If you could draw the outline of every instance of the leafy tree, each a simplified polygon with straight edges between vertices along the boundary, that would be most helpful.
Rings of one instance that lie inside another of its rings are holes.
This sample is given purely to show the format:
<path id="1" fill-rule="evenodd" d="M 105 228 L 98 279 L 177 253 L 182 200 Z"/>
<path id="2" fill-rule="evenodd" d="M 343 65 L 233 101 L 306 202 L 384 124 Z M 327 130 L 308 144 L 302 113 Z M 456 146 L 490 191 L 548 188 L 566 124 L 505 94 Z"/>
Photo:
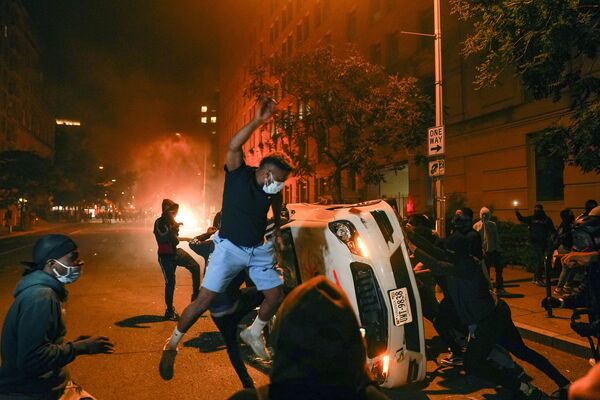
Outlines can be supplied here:
<path id="1" fill-rule="evenodd" d="M 480 55 L 483 61 L 478 65 L 475 83 L 479 87 L 493 84 L 504 70 L 513 70 L 525 87 L 536 99 L 551 98 L 557 101 L 568 93 L 572 112 L 569 121 L 564 121 L 545 130 L 541 136 L 539 144 L 544 149 L 560 156 L 571 165 L 575 165 L 585 172 L 594 171 L 600 174 L 600 79 L 594 64 L 600 44 L 600 9 L 598 0 L 452 0 L 452 9 L 460 18 L 471 22 L 473 27 L 464 44 L 463 51 L 465 55 Z"/>
<path id="2" fill-rule="evenodd" d="M 5 151 L 0 154 L 0 200 L 5 205 L 16 203 L 19 198 L 26 198 L 31 201 L 42 196 L 46 198 L 58 180 L 56 175 L 49 160 L 41 157 L 35 153 L 27 151 L 14 150 L 16 151 Z"/>
<path id="3" fill-rule="evenodd" d="M 253 78 L 245 93 L 248 97 L 277 96 L 278 88 L 284 93 L 284 99 L 290 106 L 279 110 L 274 119 L 276 128 L 270 146 L 279 143 L 284 152 L 296 163 L 296 174 L 303 177 L 312 175 L 315 171 L 308 154 L 309 143 L 313 142 L 319 160 L 332 171 L 327 177 L 334 186 L 334 201 L 341 201 L 342 171 L 359 172 L 367 182 L 376 183 L 384 179 L 377 169 L 386 161 L 380 154 L 383 147 L 394 151 L 415 148 L 424 142 L 427 123 L 431 115 L 430 101 L 421 91 L 415 78 L 402 78 L 387 75 L 381 67 L 370 63 L 353 50 L 342 56 L 335 55 L 330 49 L 321 48 L 283 60 L 272 67 L 268 75 L 266 65 L 252 71 Z"/>

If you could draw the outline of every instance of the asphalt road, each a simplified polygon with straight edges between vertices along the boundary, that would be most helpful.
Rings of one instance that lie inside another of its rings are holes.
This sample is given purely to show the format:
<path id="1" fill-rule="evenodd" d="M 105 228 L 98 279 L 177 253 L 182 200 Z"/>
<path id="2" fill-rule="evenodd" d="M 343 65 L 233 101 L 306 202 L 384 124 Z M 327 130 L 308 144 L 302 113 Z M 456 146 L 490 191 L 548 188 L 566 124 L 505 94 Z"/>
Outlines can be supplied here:
<path id="1" fill-rule="evenodd" d="M 162 274 L 157 263 L 155 245 L 150 226 L 127 224 L 91 224 L 60 227 L 60 232 L 71 234 L 80 247 L 81 254 L 86 263 L 81 279 L 69 287 L 69 299 L 66 306 L 66 318 L 69 339 L 85 334 L 109 336 L 116 344 L 116 352 L 111 355 L 80 356 L 70 366 L 73 379 L 100 400 L 121 399 L 224 399 L 240 389 L 241 385 L 229 363 L 221 337 L 210 318 L 202 317 L 183 339 L 183 347 L 176 356 L 173 379 L 166 381 L 160 377 L 158 367 L 162 353 L 161 348 L 174 327 L 174 323 L 161 321 L 164 310 L 163 293 L 164 287 Z M 386 392 L 393 399 L 508 399 L 507 393 L 468 382 L 458 369 L 440 368 L 431 359 L 428 363 L 428 382 Z M 0 317 L 2 321 L 12 300 L 12 291 L 22 271 L 18 261 L 29 260 L 32 245 L 40 234 L 0 239 Z M 535 343 L 527 343 L 549 358 L 568 377 L 573 379 L 583 375 L 589 368 L 585 360 Z M 175 294 L 175 305 L 180 312 L 189 301 L 191 293 L 191 279 L 188 272 L 182 268 L 177 271 L 177 286 Z M 250 373 L 258 385 L 268 382 L 268 367 L 253 361 L 249 349 L 245 349 Z M 528 365 L 523 365 L 536 384 L 548 393 L 556 389 L 550 380 Z M 444 349 L 437 339 L 428 339 L 431 355 L 436 356 Z M 427 325 L 427 337 L 432 337 L 432 327 Z"/>

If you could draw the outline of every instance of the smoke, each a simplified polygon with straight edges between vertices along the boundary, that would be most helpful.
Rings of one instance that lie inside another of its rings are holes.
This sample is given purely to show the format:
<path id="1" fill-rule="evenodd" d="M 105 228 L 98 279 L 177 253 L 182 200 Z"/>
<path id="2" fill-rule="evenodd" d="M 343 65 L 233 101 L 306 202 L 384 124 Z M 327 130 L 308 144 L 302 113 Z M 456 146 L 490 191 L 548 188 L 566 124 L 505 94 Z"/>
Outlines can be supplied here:
<path id="1" fill-rule="evenodd" d="M 214 31 L 215 25 L 212 2 L 205 0 L 161 1 L 132 0 L 118 3 L 99 0 L 25 0 L 40 46 L 48 103 L 54 116 L 80 120 L 87 134 L 93 138 L 94 150 L 103 164 L 116 163 L 124 169 L 130 169 L 129 160 L 149 141 L 160 140 L 164 132 L 189 131 L 199 128 L 199 108 L 214 96 L 218 60 Z"/>
<path id="2" fill-rule="evenodd" d="M 205 229 L 209 226 L 212 218 L 217 210 L 211 193 L 216 184 L 211 178 L 210 149 L 209 143 L 196 139 L 189 134 L 173 132 L 161 139 L 154 140 L 140 147 L 134 158 L 133 169 L 137 176 L 136 185 L 134 189 L 136 206 L 151 212 L 156 215 L 160 214 L 161 201 L 166 197 L 181 205 L 177 220 L 184 223 L 182 231 L 196 233 Z"/>

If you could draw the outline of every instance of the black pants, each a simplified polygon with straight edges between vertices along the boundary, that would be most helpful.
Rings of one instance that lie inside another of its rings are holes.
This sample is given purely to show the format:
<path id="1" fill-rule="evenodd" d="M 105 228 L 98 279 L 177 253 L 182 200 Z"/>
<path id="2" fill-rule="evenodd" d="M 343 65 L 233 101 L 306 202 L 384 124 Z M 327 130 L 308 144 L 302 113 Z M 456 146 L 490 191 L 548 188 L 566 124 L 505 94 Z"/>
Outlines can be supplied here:
<path id="1" fill-rule="evenodd" d="M 433 284 L 429 279 L 421 279 L 417 278 L 417 283 L 419 294 L 421 301 L 422 313 L 424 317 L 428 320 L 433 323 L 438 314 L 439 304 L 436 297 Z"/>
<path id="2" fill-rule="evenodd" d="M 221 333 L 225 342 L 229 359 L 243 385 L 244 388 L 254 388 L 254 383 L 249 375 L 241 354 L 237 331 L 238 331 L 238 325 L 242 318 L 262 303 L 264 297 L 261 292 L 258 292 L 255 287 L 243 289 L 238 301 L 237 309 L 233 313 L 219 317 L 212 317 L 215 324 Z"/>
<path id="3" fill-rule="evenodd" d="M 551 379 L 560 387 L 567 385 L 570 381 L 556 369 L 544 356 L 532 349 L 526 346 L 518 330 L 512 321 L 510 309 L 506 302 L 500 300 L 497 309 L 499 318 L 502 324 L 502 335 L 501 333 L 499 344 L 516 357 L 532 365 L 545 374 Z"/>
<path id="4" fill-rule="evenodd" d="M 450 349 L 453 354 L 460 354 L 461 350 L 461 346 L 457 342 L 455 336 L 451 331 L 454 330 L 463 334 L 466 336 L 468 332 L 464 326 L 462 325 L 452 302 L 448 297 L 444 297 L 439 304 L 437 315 L 433 322 L 434 327 L 439 336 Z"/>
<path id="5" fill-rule="evenodd" d="M 501 263 L 500 253 L 496 251 L 485 253 L 484 258 L 485 264 L 487 268 L 488 274 L 491 278 L 490 271 L 491 266 L 495 269 L 496 283 L 496 289 L 503 289 L 504 287 L 503 277 L 502 273 L 503 269 L 503 265 Z"/>
<path id="6" fill-rule="evenodd" d="M 532 244 L 534 255 L 534 280 L 541 280 L 544 273 L 544 262 L 546 258 L 547 254 L 547 247 L 545 243 L 539 242 L 533 242 Z"/>
<path id="7" fill-rule="evenodd" d="M 488 359 L 490 353 L 494 347 L 499 341 L 501 333 L 501 329 L 502 325 L 498 317 L 496 311 L 489 316 L 478 322 L 474 337 L 470 336 L 465 357 L 465 368 L 467 376 L 471 375 L 502 386 L 507 389 L 513 391 L 517 391 L 520 385 L 520 381 L 503 369 L 495 367 Z"/>
<path id="8" fill-rule="evenodd" d="M 170 309 L 173 308 L 173 297 L 176 281 L 176 276 L 175 272 L 177 266 L 181 266 L 187 269 L 192 275 L 193 296 L 197 295 L 199 291 L 200 281 L 200 268 L 198 263 L 183 249 L 177 248 L 176 254 L 172 255 L 159 255 L 158 260 L 164 275 L 165 283 L 165 292 L 164 294 L 166 307 Z"/>

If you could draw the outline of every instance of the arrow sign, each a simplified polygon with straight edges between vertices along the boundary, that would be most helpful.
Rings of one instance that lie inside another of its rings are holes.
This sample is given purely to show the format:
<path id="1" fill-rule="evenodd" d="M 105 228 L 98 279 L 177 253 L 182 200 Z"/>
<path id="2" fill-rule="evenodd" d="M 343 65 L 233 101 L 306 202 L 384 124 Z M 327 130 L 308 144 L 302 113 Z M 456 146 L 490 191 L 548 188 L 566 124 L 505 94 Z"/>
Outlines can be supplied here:
<path id="1" fill-rule="evenodd" d="M 445 130 L 443 125 L 438 127 L 433 127 L 428 129 L 428 156 L 434 156 L 443 155 L 445 152 Z"/>
<path id="2" fill-rule="evenodd" d="M 429 176 L 434 177 L 441 176 L 445 174 L 445 160 L 443 159 L 437 159 L 439 160 L 430 161 L 428 171 L 429 169 Z"/>

